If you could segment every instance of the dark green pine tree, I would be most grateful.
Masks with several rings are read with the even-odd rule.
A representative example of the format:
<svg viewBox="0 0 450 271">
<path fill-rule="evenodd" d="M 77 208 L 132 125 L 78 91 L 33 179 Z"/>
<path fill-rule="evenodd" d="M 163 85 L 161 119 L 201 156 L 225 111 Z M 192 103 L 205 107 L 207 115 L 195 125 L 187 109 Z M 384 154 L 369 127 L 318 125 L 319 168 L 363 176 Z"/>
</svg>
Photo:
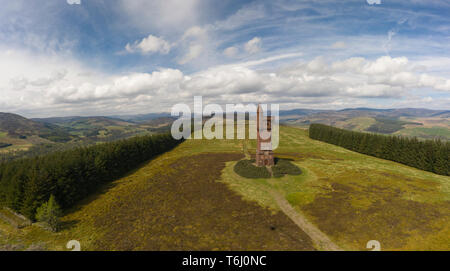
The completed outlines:
<svg viewBox="0 0 450 271">
<path fill-rule="evenodd" d="M 420 169 L 443 175 L 450 176 L 450 142 L 445 142 L 445 144 L 438 140 L 434 141 L 430 140 L 420 141 L 416 138 L 408 138 L 396 136 L 388 136 L 375 134 L 371 134 L 345 130 L 321 124 L 310 124 L 309 133 L 310 138 L 318 140 L 343 147 L 353 151 L 381 158 L 394 161 Z"/>
</svg>

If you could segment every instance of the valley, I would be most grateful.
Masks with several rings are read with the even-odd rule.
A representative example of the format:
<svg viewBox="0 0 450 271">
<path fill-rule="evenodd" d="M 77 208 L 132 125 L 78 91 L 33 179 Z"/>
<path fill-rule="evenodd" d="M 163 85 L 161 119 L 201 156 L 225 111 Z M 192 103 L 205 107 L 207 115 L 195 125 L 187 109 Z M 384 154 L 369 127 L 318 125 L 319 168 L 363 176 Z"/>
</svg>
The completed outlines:
<svg viewBox="0 0 450 271">
<path fill-rule="evenodd" d="M 84 146 L 128 138 L 133 136 L 160 133 L 168 132 L 173 119 L 169 117 L 157 117 L 156 119 L 138 118 L 140 119 L 132 118 L 126 121 L 121 119 L 109 117 L 66 117 L 44 118 L 28 119 L 15 114 L 5 113 L 0 113 L 0 161 L 5 160 L 9 160 L 28 156 L 39 155 L 57 151 L 70 149 L 75 147 Z"/>
</svg>

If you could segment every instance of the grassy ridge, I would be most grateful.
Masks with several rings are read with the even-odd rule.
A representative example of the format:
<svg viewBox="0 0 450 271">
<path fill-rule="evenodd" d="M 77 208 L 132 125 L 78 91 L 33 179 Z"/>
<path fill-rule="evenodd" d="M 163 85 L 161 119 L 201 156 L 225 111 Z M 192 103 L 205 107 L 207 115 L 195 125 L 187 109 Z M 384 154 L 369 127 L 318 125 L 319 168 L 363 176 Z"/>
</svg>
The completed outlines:
<svg viewBox="0 0 450 271">
<path fill-rule="evenodd" d="M 308 136 L 308 131 L 291 127 L 280 127 L 280 145 L 274 154 L 278 157 L 290 158 L 302 170 L 302 174 L 297 176 L 287 175 L 278 179 L 260 179 L 252 180 L 243 178 L 233 172 L 234 162 L 229 162 L 220 180 L 248 198 L 278 211 L 277 205 L 271 197 L 269 191 L 274 190 L 283 194 L 294 207 L 305 215 L 337 244 L 346 250 L 364 250 L 368 240 L 380 240 L 382 250 L 450 250 L 448 239 L 450 232 L 450 223 L 448 215 L 450 211 L 450 178 L 413 168 L 389 161 L 357 153 L 319 141 L 311 140 Z M 256 142 L 248 141 L 248 149 L 253 150 L 256 146 Z"/>
<path fill-rule="evenodd" d="M 245 200 L 238 194 L 228 189 L 226 185 L 217 182 L 227 161 L 240 160 L 242 156 L 242 140 L 187 140 L 173 150 L 163 154 L 141 168 L 118 180 L 103 187 L 102 191 L 87 198 L 66 213 L 63 219 L 64 225 L 62 231 L 55 235 L 34 226 L 18 231 L 0 223 L 0 235 L 6 236 L 7 243 L 25 249 L 37 244 L 49 249 L 63 250 L 67 241 L 74 239 L 80 241 L 83 250 L 166 250 L 170 249 L 203 250 L 314 250 L 310 239 L 291 221 L 282 213 L 261 207 L 256 203 Z M 3 242 L 0 238 L 0 249 Z"/>
<path fill-rule="evenodd" d="M 307 238 L 282 215 L 270 192 L 274 190 L 283 195 L 297 211 L 301 212 L 342 248 L 352 250 L 366 250 L 366 243 L 370 240 L 380 240 L 382 250 L 450 250 L 448 239 L 450 235 L 450 178 L 423 171 L 393 162 L 364 155 L 322 142 L 309 139 L 307 130 L 282 126 L 280 130 L 280 145 L 275 153 L 277 157 L 289 159 L 302 170 L 300 175 L 286 175 L 280 178 L 262 179 L 247 179 L 236 174 L 233 168 L 245 149 L 254 154 L 257 142 L 238 140 L 187 140 L 171 151 L 160 156 L 134 172 L 104 187 L 102 191 L 89 197 L 73 208 L 63 217 L 64 229 L 56 235 L 34 226 L 18 231 L 0 222 L 0 245 L 7 243 L 23 249 L 39 245 L 49 249 L 65 250 L 66 241 L 75 239 L 81 242 L 82 250 L 105 249 L 227 249 L 313 249 Z M 230 194 L 225 185 L 236 192 Z M 224 186 L 216 186 L 216 180 Z M 227 235 L 221 235 L 220 231 L 226 231 Z"/>
</svg>

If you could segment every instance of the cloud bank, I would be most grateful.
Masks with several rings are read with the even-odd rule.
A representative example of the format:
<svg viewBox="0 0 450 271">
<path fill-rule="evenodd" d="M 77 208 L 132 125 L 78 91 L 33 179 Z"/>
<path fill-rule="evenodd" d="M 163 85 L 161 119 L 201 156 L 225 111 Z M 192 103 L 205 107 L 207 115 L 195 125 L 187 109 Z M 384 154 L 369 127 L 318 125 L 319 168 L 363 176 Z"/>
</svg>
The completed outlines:
<svg viewBox="0 0 450 271">
<path fill-rule="evenodd" d="M 19 52 L 9 52 L 10 60 L 17 65 L 0 64 L 0 70 L 5 71 L 5 77 L 0 82 L 0 87 L 7 90 L 5 94 L 6 100 L 12 111 L 39 112 L 49 114 L 54 110 L 59 110 L 63 107 L 68 113 L 100 113 L 110 114 L 144 112 L 150 108 L 154 111 L 168 111 L 173 104 L 180 102 L 191 102 L 193 95 L 203 95 L 207 101 L 218 103 L 263 102 L 267 101 L 283 104 L 304 104 L 313 103 L 320 108 L 352 107 L 357 99 L 363 98 L 372 99 L 392 98 L 397 99 L 409 95 L 412 90 L 426 89 L 446 93 L 450 93 L 450 80 L 427 74 L 422 65 L 418 65 L 404 57 L 394 58 L 386 55 L 372 60 L 360 57 L 355 57 L 337 61 L 329 61 L 322 57 L 318 57 L 309 61 L 300 61 L 271 70 L 257 70 L 258 65 L 286 57 L 282 56 L 264 60 L 238 63 L 214 67 L 187 75 L 178 69 L 164 68 L 148 73 L 136 72 L 123 75 L 107 75 L 87 69 L 77 62 L 71 63 L 61 59 L 48 60 L 43 58 L 39 59 Z M 16 63 L 39 63 L 34 69 L 28 66 L 28 73 L 35 76 L 25 77 L 18 76 L 24 67 Z"/>
<path fill-rule="evenodd" d="M 116 0 L 83 2 L 71 0 L 72 6 L 56 1 L 38 1 L 16 0 L 3 2 L 0 12 L 0 84 L 0 111 L 11 111 L 33 116 L 68 115 L 92 115 L 167 111 L 174 103 L 191 101 L 193 95 L 203 95 L 212 102 L 222 103 L 257 102 L 278 102 L 285 108 L 302 107 L 311 108 L 378 107 L 422 107 L 448 109 L 450 105 L 449 90 L 450 52 L 450 4 L 445 0 L 427 1 L 412 1 L 402 0 L 386 3 L 380 0 L 316 1 L 279 0 L 244 1 L 156 0 Z"/>
</svg>

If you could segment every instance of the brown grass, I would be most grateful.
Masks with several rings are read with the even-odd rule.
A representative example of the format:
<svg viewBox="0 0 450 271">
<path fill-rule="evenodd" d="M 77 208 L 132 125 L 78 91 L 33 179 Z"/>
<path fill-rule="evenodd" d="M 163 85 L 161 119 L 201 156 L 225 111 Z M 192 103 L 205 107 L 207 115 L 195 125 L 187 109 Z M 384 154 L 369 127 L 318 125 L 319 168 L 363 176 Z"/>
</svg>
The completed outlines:
<svg viewBox="0 0 450 271">
<path fill-rule="evenodd" d="M 346 243 L 360 244 L 360 249 L 364 249 L 361 244 L 373 239 L 378 240 L 383 246 L 383 250 L 396 250 L 407 246 L 408 239 L 414 235 L 418 235 L 424 238 L 443 228 L 434 226 L 443 224 L 450 213 L 450 201 L 433 204 L 405 199 L 402 191 L 398 189 L 392 189 L 374 184 L 362 189 L 339 183 L 331 183 L 332 191 L 328 193 L 317 195 L 313 202 L 300 208 L 314 218 L 314 222 L 327 234 L 337 239 L 344 238 Z M 357 206 L 355 196 L 370 202 L 365 206 Z"/>
<path fill-rule="evenodd" d="M 241 154 L 202 154 L 179 159 L 170 165 L 171 171 L 167 174 L 158 174 L 149 178 L 147 182 L 136 188 L 130 193 L 121 195 L 107 210 L 99 214 L 95 220 L 95 224 L 99 231 L 105 231 L 104 235 L 95 242 L 93 249 L 110 250 L 314 250 L 312 243 L 308 236 L 297 227 L 290 219 L 280 212 L 274 214 L 256 203 L 243 200 L 241 196 L 231 190 L 224 184 L 215 181 L 220 178 L 221 171 L 225 166 L 225 162 L 242 158 Z"/>
</svg>

